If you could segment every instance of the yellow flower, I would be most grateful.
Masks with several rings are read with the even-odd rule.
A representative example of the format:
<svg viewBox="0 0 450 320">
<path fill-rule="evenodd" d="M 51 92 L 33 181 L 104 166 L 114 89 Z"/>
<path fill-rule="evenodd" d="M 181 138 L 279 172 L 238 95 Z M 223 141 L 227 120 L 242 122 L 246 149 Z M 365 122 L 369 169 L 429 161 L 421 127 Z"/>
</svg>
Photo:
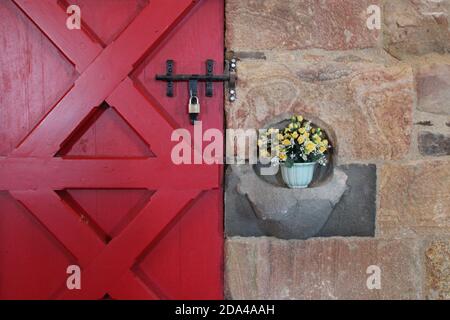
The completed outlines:
<svg viewBox="0 0 450 320">
<path fill-rule="evenodd" d="M 303 127 L 298 130 L 300 134 L 304 134 L 306 131 L 307 130 Z"/>
<path fill-rule="evenodd" d="M 258 141 L 258 146 L 261 147 L 264 143 L 264 141 L 260 139 Z"/>
<path fill-rule="evenodd" d="M 303 135 L 307 138 L 311 137 L 310 136 L 310 133 L 308 132 L 307 132 Z"/>
<path fill-rule="evenodd" d="M 289 139 L 284 139 L 286 140 L 283 140 L 282 144 L 287 146 L 288 145 L 292 144 L 291 143 Z"/>
<path fill-rule="evenodd" d="M 308 154 L 315 150 L 316 146 L 317 145 L 312 142 L 313 141 L 308 141 L 305 146 L 306 153 Z"/>
<path fill-rule="evenodd" d="M 328 145 L 328 139 L 327 141 L 326 139 L 322 141 L 322 145 L 327 147 Z"/>
<path fill-rule="evenodd" d="M 318 134 L 315 134 L 313 137 L 313 138 L 316 143 L 320 143 L 322 139 L 320 137 Z"/>
<path fill-rule="evenodd" d="M 300 136 L 297 140 L 297 141 L 299 144 L 303 144 L 305 140 L 304 136 Z"/>
<path fill-rule="evenodd" d="M 287 159 L 287 155 L 284 153 L 280 153 L 279 157 L 281 161 L 285 161 Z"/>
<path fill-rule="evenodd" d="M 297 120 L 298 122 L 302 122 L 303 121 L 303 117 L 301 116 L 297 116 Z"/>
<path fill-rule="evenodd" d="M 316 129 L 314 128 L 312 128 L 311 132 L 314 133 L 316 132 Z"/>
<path fill-rule="evenodd" d="M 284 137 L 283 135 L 279 133 L 278 135 L 277 133 L 277 138 L 280 142 Z"/>
<path fill-rule="evenodd" d="M 295 132 L 292 134 L 292 138 L 296 139 L 299 135 L 297 132 Z"/>
<path fill-rule="evenodd" d="M 291 122 L 288 126 L 289 130 L 290 129 L 294 128 L 294 124 L 292 123 Z"/>
<path fill-rule="evenodd" d="M 322 146 L 320 146 L 319 151 L 320 153 L 324 153 L 326 151 L 326 147 Z"/>
</svg>

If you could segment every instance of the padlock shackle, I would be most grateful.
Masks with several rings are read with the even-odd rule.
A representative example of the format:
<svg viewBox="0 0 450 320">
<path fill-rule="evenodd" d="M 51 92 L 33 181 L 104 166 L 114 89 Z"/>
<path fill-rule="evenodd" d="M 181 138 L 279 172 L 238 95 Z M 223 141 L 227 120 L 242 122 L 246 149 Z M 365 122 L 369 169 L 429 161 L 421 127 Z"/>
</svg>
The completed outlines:
<svg viewBox="0 0 450 320">
<path fill-rule="evenodd" d="M 196 96 L 192 96 L 191 94 L 189 101 L 190 104 L 199 104 L 199 98 Z M 194 100 L 195 98 L 195 102 Z"/>
</svg>

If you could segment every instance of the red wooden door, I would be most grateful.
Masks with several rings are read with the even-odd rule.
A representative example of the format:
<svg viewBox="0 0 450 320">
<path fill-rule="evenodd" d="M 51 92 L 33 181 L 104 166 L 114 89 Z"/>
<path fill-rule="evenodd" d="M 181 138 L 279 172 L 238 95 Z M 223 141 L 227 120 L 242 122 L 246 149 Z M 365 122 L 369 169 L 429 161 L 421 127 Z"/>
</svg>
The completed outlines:
<svg viewBox="0 0 450 320">
<path fill-rule="evenodd" d="M 171 160 L 171 134 L 175 128 L 185 128 L 193 132 L 187 113 L 188 92 L 186 83 L 176 83 L 175 98 L 165 97 L 166 83 L 154 81 L 155 73 L 165 73 L 166 59 L 176 60 L 176 73 L 205 73 L 205 59 L 223 62 L 223 0 L 1 0 L 0 5 L 0 71 L 0 299 L 7 299 L 156 299 L 214 299 L 222 297 L 222 167 L 218 165 L 174 165 Z M 223 86 L 216 82 L 213 98 L 205 98 L 204 89 L 199 86 L 203 129 L 223 127 Z M 73 4 L 81 8 L 82 30 L 68 30 L 66 8 Z M 81 289 L 69 290 L 66 284 L 70 264 L 81 267 Z M 222 72 L 220 63 L 216 63 L 216 73 Z"/>
</svg>

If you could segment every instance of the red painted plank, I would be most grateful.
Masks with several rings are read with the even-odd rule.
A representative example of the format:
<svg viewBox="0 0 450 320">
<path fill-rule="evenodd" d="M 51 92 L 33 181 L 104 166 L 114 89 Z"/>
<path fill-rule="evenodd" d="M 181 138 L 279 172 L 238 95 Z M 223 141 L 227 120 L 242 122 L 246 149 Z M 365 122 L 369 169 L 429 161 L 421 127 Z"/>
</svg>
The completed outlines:
<svg viewBox="0 0 450 320">
<path fill-rule="evenodd" d="M 215 166 L 186 165 L 178 166 L 170 165 L 155 158 L 131 160 L 127 159 L 118 160 L 112 159 L 103 159 L 92 160 L 51 158 L 53 159 L 18 159 L 10 158 L 0 160 L 0 190 L 16 190 L 50 188 L 56 190 L 68 188 L 106 188 L 110 187 L 121 188 L 146 188 L 153 190 L 163 187 L 170 187 L 174 189 L 208 189 L 218 187 L 217 171 Z"/>
<path fill-rule="evenodd" d="M 150 148 L 149 144 L 139 136 L 139 134 L 114 108 L 108 107 L 104 104 L 103 106 L 94 110 L 83 122 L 70 138 L 65 141 L 62 148 L 58 153 L 59 157 L 92 158 L 105 158 L 120 159 L 125 157 L 131 159 L 141 159 L 150 157 L 154 157 L 154 153 Z"/>
<path fill-rule="evenodd" d="M 117 37 L 129 24 L 149 2 L 149 0 L 67 0 L 60 0 L 65 2 L 68 5 L 78 5 L 82 13 L 82 20 L 85 26 L 89 27 L 89 32 L 94 34 L 102 42 L 104 46 L 108 45 L 117 38 Z"/>
<path fill-rule="evenodd" d="M 12 1 L 0 1 L 0 34 L 1 42 L 0 67 L 1 71 L 0 88 L 0 156 L 7 156 L 26 136 L 71 87 L 78 76 L 78 73 L 70 62 L 54 45 Z"/>
<path fill-rule="evenodd" d="M 50 234 L 28 210 L 19 203 L 7 192 L 0 192 L 0 299 L 47 299 L 65 282 L 67 277 L 66 270 L 67 266 L 75 262 L 72 256 L 67 254 L 67 250 Z"/>
</svg>

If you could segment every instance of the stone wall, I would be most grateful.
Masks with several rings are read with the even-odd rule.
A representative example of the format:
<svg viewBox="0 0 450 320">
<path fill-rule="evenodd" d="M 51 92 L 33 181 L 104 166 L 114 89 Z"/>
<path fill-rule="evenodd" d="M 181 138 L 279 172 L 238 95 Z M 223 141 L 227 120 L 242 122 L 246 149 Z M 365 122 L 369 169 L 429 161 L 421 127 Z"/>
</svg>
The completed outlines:
<svg viewBox="0 0 450 320">
<path fill-rule="evenodd" d="M 302 190 L 293 193 L 279 185 L 258 178 L 249 166 L 230 166 L 227 171 L 225 208 L 227 233 L 225 274 L 226 296 L 233 299 L 450 299 L 450 0 L 340 0 L 226 0 L 226 48 L 239 56 L 237 101 L 226 105 L 227 128 L 260 128 L 291 114 L 301 114 L 325 122 L 335 137 L 335 165 L 333 177 L 322 188 L 332 191 L 327 199 L 332 207 L 320 206 L 312 190 L 310 199 Z M 305 212 L 318 211 L 314 225 L 323 224 L 315 232 L 295 234 L 301 227 L 294 223 Z M 366 25 L 368 7 L 375 4 L 381 8 L 381 30 L 370 30 Z M 366 269 L 373 264 L 381 269 L 381 289 L 368 290 Z M 280 228 L 276 223 L 278 213 L 293 222 L 291 230 Z M 300 201 L 306 197 L 318 205 L 313 210 Z M 318 221 L 327 209 L 328 221 Z"/>
</svg>

